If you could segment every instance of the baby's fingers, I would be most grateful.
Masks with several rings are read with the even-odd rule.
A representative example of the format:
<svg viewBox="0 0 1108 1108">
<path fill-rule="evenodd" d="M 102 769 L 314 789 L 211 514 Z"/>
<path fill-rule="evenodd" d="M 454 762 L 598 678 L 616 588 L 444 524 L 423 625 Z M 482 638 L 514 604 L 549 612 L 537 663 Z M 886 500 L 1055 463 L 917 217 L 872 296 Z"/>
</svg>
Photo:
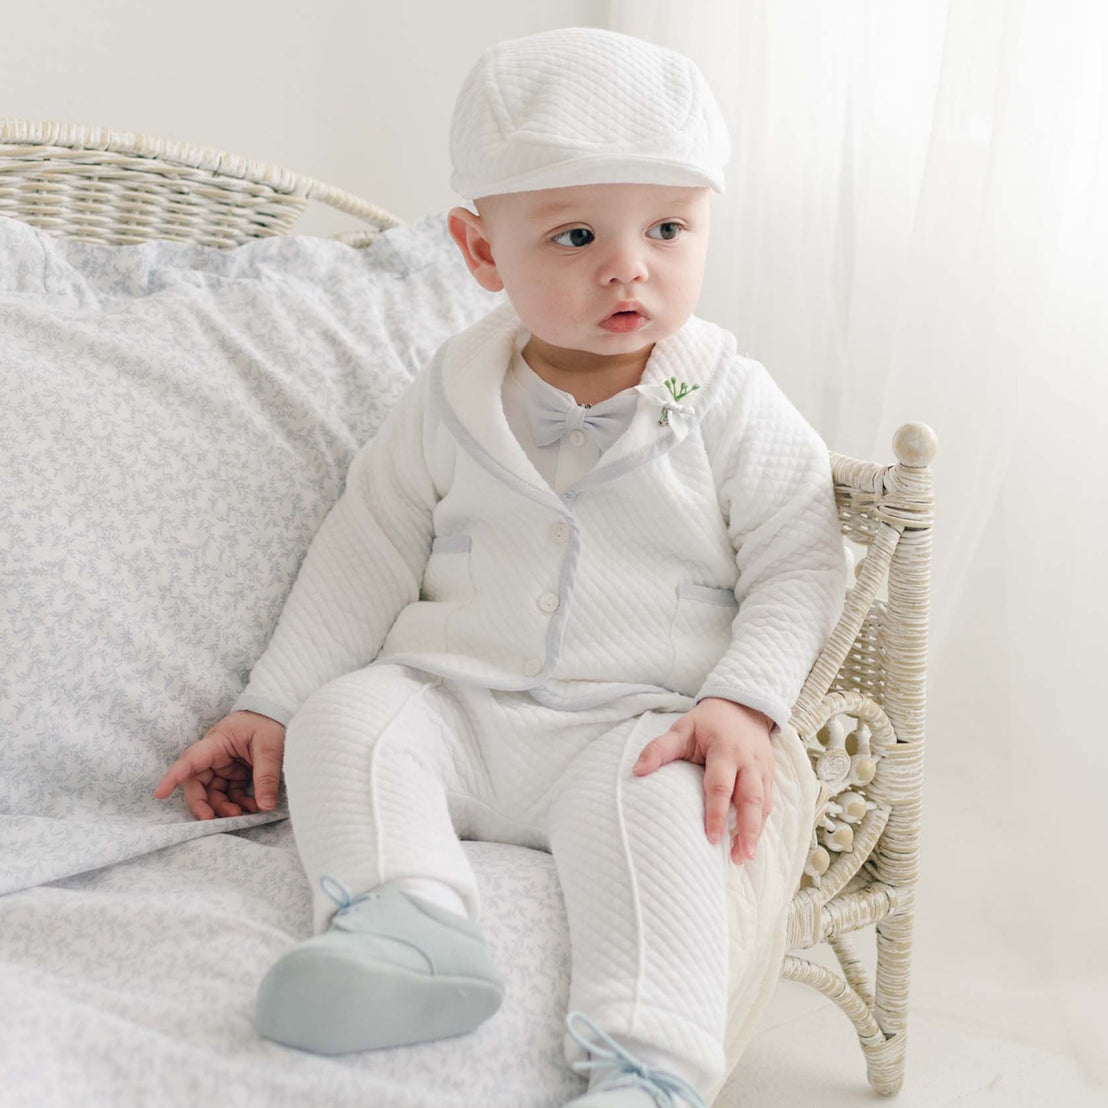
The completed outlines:
<svg viewBox="0 0 1108 1108">
<path fill-rule="evenodd" d="M 219 774 L 212 776 L 206 787 L 207 793 L 207 803 L 213 809 L 216 816 L 223 818 L 242 815 L 242 810 L 228 795 L 231 790 L 227 777 Z"/>
<path fill-rule="evenodd" d="M 772 804 L 771 794 L 772 778 L 760 776 L 753 769 L 749 769 L 740 776 L 735 788 L 736 825 L 731 854 L 733 862 L 739 863 L 753 859 Z"/>
<path fill-rule="evenodd" d="M 174 790 L 188 780 L 212 768 L 213 754 L 211 745 L 202 740 L 187 748 L 168 769 L 154 791 L 155 798 L 164 799 L 171 795 Z"/>
<path fill-rule="evenodd" d="M 205 820 L 215 818 L 216 813 L 207 800 L 207 787 L 199 780 L 194 778 L 185 781 L 182 787 L 182 793 L 187 806 L 190 812 L 195 818 Z"/>
<path fill-rule="evenodd" d="M 181 784 L 189 777 L 189 772 L 183 763 L 183 759 L 180 758 L 169 767 L 156 787 L 153 796 L 158 799 L 167 799 L 176 789 Z"/>
<path fill-rule="evenodd" d="M 243 812 L 239 805 L 231 801 L 223 794 L 209 792 L 209 800 L 217 816 L 225 818 L 242 815 Z"/>
<path fill-rule="evenodd" d="M 713 747 L 706 760 L 703 781 L 705 801 L 705 831 L 710 842 L 717 843 L 725 834 L 731 801 L 737 790 L 738 763 L 734 755 L 719 747 Z"/>
<path fill-rule="evenodd" d="M 258 804 L 254 797 L 250 796 L 241 786 L 231 786 L 228 791 L 228 797 L 231 804 L 236 805 L 243 811 L 248 812 L 253 814 L 259 811 Z"/>
</svg>

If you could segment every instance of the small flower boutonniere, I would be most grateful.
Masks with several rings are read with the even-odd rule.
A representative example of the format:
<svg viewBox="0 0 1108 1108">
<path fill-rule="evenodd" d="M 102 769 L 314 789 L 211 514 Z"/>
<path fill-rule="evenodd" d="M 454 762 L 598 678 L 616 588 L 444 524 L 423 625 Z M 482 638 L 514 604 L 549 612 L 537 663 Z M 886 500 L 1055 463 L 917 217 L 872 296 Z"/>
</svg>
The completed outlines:
<svg viewBox="0 0 1108 1108">
<path fill-rule="evenodd" d="M 665 380 L 664 385 L 652 384 L 642 384 L 635 386 L 635 390 L 649 401 L 661 405 L 660 418 L 656 421 L 660 425 L 669 425 L 671 413 L 688 417 L 690 424 L 695 416 L 695 408 L 690 404 L 681 402 L 686 396 L 700 387 L 700 385 L 691 385 L 685 382 L 679 382 L 675 376 Z"/>
<path fill-rule="evenodd" d="M 688 394 L 700 388 L 699 384 L 690 385 L 685 382 L 678 382 L 676 376 L 664 380 L 664 386 L 669 392 L 673 399 L 673 403 L 663 403 L 661 416 L 657 422 L 661 425 L 668 425 L 670 412 L 675 411 L 692 414 L 693 410 L 692 405 L 681 405 L 680 401 Z"/>
</svg>

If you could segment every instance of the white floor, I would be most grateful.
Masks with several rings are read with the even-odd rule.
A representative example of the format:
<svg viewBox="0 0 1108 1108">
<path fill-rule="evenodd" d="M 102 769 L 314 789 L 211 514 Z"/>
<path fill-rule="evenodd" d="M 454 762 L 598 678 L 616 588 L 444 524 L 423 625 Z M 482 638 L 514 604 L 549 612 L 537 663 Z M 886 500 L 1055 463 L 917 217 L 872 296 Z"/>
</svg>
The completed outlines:
<svg viewBox="0 0 1108 1108">
<path fill-rule="evenodd" d="M 1108 1087 L 1090 1086 L 1076 1060 L 958 1026 L 956 1021 L 910 1012 L 906 1080 L 900 1093 L 890 1099 L 875 1093 L 867 1083 L 864 1058 L 851 1022 L 836 1006 L 811 987 L 783 980 L 732 1076 L 715 1101 L 714 1108 L 852 1108 L 863 1104 L 902 1108 L 1108 1108 Z M 808 953 L 809 958 L 836 970 L 837 964 L 829 948 L 821 947 Z M 871 966 L 864 943 L 857 942 L 858 954 Z"/>
</svg>

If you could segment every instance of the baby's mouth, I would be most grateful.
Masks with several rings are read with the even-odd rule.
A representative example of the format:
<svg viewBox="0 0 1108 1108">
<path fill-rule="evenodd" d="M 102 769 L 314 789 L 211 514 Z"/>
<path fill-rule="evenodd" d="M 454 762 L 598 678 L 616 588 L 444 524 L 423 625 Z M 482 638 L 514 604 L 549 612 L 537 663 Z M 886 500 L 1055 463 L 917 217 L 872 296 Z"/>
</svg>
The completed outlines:
<svg viewBox="0 0 1108 1108">
<path fill-rule="evenodd" d="M 641 305 L 636 301 L 622 301 L 616 310 L 612 311 L 605 319 L 601 321 L 603 323 L 614 318 L 621 317 L 629 317 L 637 315 L 648 318 Z"/>
<path fill-rule="evenodd" d="M 608 331 L 624 332 L 638 329 L 648 321 L 646 314 L 640 310 L 628 309 L 614 312 L 600 322 L 600 326 Z"/>
<path fill-rule="evenodd" d="M 617 302 L 615 308 L 600 322 L 605 322 L 610 319 L 621 316 L 625 317 L 637 315 L 649 318 L 640 301 L 629 298 Z"/>
</svg>

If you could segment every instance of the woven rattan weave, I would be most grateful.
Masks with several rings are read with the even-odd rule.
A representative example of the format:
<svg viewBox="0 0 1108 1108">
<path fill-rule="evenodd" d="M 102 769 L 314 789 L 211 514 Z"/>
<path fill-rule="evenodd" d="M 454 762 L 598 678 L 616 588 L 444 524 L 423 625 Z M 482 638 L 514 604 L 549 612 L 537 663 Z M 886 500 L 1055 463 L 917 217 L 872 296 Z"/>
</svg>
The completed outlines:
<svg viewBox="0 0 1108 1108">
<path fill-rule="evenodd" d="M 18 218 L 58 236 L 116 245 L 132 244 L 152 239 L 191 241 L 214 247 L 231 247 L 253 238 L 287 233 L 311 199 L 365 220 L 370 227 L 337 237 L 354 245 L 366 245 L 378 231 L 402 222 L 379 207 L 319 181 L 210 148 L 61 122 L 0 119 L 0 215 Z"/>
</svg>

